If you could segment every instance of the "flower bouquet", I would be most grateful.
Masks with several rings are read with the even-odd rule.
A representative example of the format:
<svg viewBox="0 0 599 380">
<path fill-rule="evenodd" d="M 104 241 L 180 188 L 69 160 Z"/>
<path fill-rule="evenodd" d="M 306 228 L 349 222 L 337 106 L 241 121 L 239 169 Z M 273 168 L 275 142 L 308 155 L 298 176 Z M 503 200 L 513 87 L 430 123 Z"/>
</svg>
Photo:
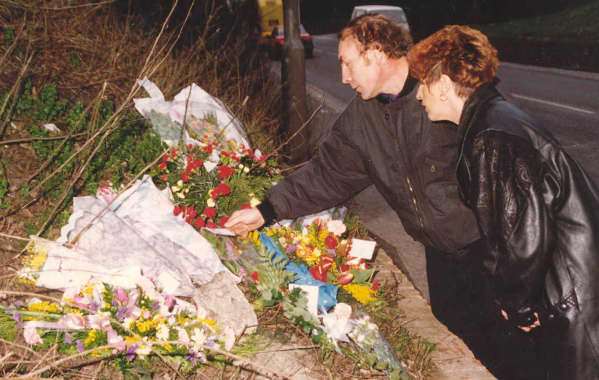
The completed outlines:
<svg viewBox="0 0 599 380">
<path fill-rule="evenodd" d="M 166 152 L 154 172 L 157 183 L 167 185 L 172 194 L 174 205 L 173 213 L 182 217 L 190 224 L 199 229 L 204 227 L 213 228 L 224 225 L 234 210 L 256 206 L 267 191 L 279 177 L 279 170 L 275 167 L 276 161 L 257 150 L 253 150 L 230 139 L 227 144 L 218 146 L 214 143 L 186 146 L 184 153 L 174 147 Z M 221 151 L 216 148 L 226 148 Z"/>
<path fill-rule="evenodd" d="M 141 277 L 137 288 L 133 289 L 116 288 L 100 282 L 91 282 L 79 289 L 66 289 L 61 300 L 45 301 L 35 298 L 30 300 L 26 305 L 3 307 L 6 313 L 12 316 L 17 323 L 22 326 L 24 338 L 27 343 L 34 346 L 41 346 L 57 343 L 60 351 L 64 353 L 78 353 L 99 356 L 106 356 L 114 354 L 125 354 L 129 360 L 143 358 L 153 352 L 183 357 L 193 362 L 206 361 L 206 353 L 212 349 L 230 348 L 235 339 L 231 332 L 220 330 L 215 321 L 206 317 L 206 313 L 200 308 L 169 295 L 161 293 L 149 279 Z"/>
</svg>

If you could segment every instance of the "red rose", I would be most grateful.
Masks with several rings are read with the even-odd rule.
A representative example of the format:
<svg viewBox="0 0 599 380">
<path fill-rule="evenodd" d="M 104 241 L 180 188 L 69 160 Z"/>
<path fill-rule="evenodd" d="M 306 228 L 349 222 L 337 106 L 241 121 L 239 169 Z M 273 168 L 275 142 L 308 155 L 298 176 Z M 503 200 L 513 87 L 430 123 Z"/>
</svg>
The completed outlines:
<svg viewBox="0 0 599 380">
<path fill-rule="evenodd" d="M 198 218 L 194 221 L 193 225 L 198 228 L 202 228 L 205 227 L 205 222 L 202 218 Z"/>
<path fill-rule="evenodd" d="M 327 280 L 327 270 L 326 270 L 320 265 L 316 265 L 309 268 L 310 273 L 311 273 L 314 278 L 315 279 L 324 282 L 328 281 Z"/>
<path fill-rule="evenodd" d="M 192 207 L 187 207 L 186 210 L 186 216 L 193 218 L 195 218 L 197 215 L 197 211 Z"/>
<path fill-rule="evenodd" d="M 335 249 L 337 247 L 338 243 L 337 239 L 336 238 L 333 234 L 329 234 L 325 239 L 324 243 L 326 247 L 327 248 L 331 249 Z"/>
<path fill-rule="evenodd" d="M 183 172 L 180 177 L 183 182 L 188 182 L 190 177 L 189 178 L 189 174 L 187 172 Z"/>
<path fill-rule="evenodd" d="M 345 264 L 342 264 L 339 269 L 340 269 L 341 272 L 345 272 L 350 270 L 351 269 L 349 265 Z"/>
<path fill-rule="evenodd" d="M 173 214 L 176 216 L 180 215 L 183 210 L 181 206 L 175 206 L 173 210 Z"/>
<path fill-rule="evenodd" d="M 219 220 L 218 224 L 222 227 L 224 227 L 225 223 L 228 221 L 229 217 L 229 216 L 224 215 L 226 216 L 222 216 Z"/>
<path fill-rule="evenodd" d="M 164 170 L 167 168 L 167 163 L 163 161 L 163 163 L 162 161 L 159 165 L 159 169 Z"/>
<path fill-rule="evenodd" d="M 219 179 L 224 180 L 230 177 L 234 174 L 235 170 L 235 169 L 228 166 L 222 165 L 217 167 Z"/>
<path fill-rule="evenodd" d="M 209 228 L 215 228 L 218 226 L 212 221 L 208 221 L 206 225 Z"/>
<path fill-rule="evenodd" d="M 375 291 L 379 291 L 378 290 L 380 287 L 380 282 L 378 280 L 374 280 L 371 285 L 371 289 Z"/>
<path fill-rule="evenodd" d="M 160 178 L 161 180 L 166 182 L 167 180 L 168 182 L 168 175 L 164 174 L 165 175 L 161 175 Z"/>
<path fill-rule="evenodd" d="M 212 218 L 216 216 L 217 212 L 217 211 L 215 208 L 211 207 L 206 207 L 203 212 L 203 216 L 204 215 L 209 218 Z"/>
<path fill-rule="evenodd" d="M 254 283 L 259 283 L 259 273 L 255 271 L 250 274 L 250 275 Z"/>
<path fill-rule="evenodd" d="M 231 189 L 227 184 L 221 183 L 220 182 L 213 190 L 213 194 L 214 194 L 217 196 L 225 196 L 231 193 Z"/>
<path fill-rule="evenodd" d="M 202 149 L 206 153 L 211 154 L 213 150 L 213 146 L 212 145 L 208 145 Z"/>
</svg>

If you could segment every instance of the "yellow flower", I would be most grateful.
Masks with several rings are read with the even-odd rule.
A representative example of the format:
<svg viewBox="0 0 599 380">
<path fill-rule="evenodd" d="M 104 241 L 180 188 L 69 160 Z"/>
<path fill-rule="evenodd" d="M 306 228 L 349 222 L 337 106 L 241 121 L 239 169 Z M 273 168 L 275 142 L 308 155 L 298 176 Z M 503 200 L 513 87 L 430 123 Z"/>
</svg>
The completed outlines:
<svg viewBox="0 0 599 380">
<path fill-rule="evenodd" d="M 27 309 L 30 311 L 34 312 L 47 313 L 60 313 L 61 309 L 59 305 L 57 304 L 45 301 L 38 301 L 40 302 L 35 302 L 28 305 Z"/>
<path fill-rule="evenodd" d="M 218 328 L 216 320 L 210 319 L 200 319 L 201 322 L 209 327 L 214 330 L 215 330 Z"/>
<path fill-rule="evenodd" d="M 345 290 L 352 295 L 352 297 L 362 304 L 366 305 L 367 304 L 377 300 L 375 296 L 376 291 L 372 290 L 369 285 L 363 284 L 349 284 L 341 286 Z"/>
<path fill-rule="evenodd" d="M 131 346 L 140 342 L 141 340 L 141 339 L 138 335 L 135 335 L 131 336 L 125 336 L 124 339 L 125 343 L 127 346 Z"/>
<path fill-rule="evenodd" d="M 83 342 L 85 347 L 89 347 L 96 341 L 98 337 L 98 333 L 97 330 L 93 329 L 88 332 L 87 336 Z"/>
<path fill-rule="evenodd" d="M 156 322 L 152 320 L 138 320 L 136 323 L 136 327 L 138 331 L 142 334 L 144 334 L 155 328 Z"/>
</svg>

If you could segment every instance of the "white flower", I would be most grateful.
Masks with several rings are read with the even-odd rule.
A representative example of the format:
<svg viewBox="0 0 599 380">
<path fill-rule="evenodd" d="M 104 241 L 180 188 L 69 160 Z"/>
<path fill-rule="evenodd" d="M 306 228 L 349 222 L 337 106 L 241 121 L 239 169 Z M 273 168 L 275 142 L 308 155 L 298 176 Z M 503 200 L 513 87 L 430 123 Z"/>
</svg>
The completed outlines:
<svg viewBox="0 0 599 380">
<path fill-rule="evenodd" d="M 207 206 L 210 207 L 215 207 L 216 205 L 215 201 L 213 200 L 215 199 L 209 198 L 208 198 L 207 202 Z"/>
<path fill-rule="evenodd" d="M 131 330 L 134 324 L 135 324 L 135 320 L 131 318 L 127 317 L 123 320 L 123 326 L 127 329 Z"/>
<path fill-rule="evenodd" d="M 248 167 L 244 167 L 243 170 L 243 172 L 247 174 L 248 172 L 249 174 L 250 170 Z"/>
<path fill-rule="evenodd" d="M 245 167 L 243 164 L 239 164 L 238 167 L 240 169 L 244 169 Z"/>
<path fill-rule="evenodd" d="M 331 220 L 327 222 L 327 229 L 332 233 L 337 236 L 339 236 L 343 234 L 347 229 L 344 223 L 340 220 Z"/>
<path fill-rule="evenodd" d="M 325 313 L 322 318 L 324 330 L 330 338 L 336 341 L 348 342 L 347 334 L 351 331 L 352 327 L 350 320 L 352 310 L 350 305 L 343 303 L 338 303 L 332 313 Z"/>
<path fill-rule="evenodd" d="M 258 149 L 257 148 L 254 152 L 254 156 L 258 159 L 259 159 L 263 156 L 262 152 Z"/>
<path fill-rule="evenodd" d="M 178 193 L 180 191 L 180 187 L 176 186 L 172 186 L 171 189 L 172 193 Z"/>
<path fill-rule="evenodd" d="M 178 192 L 177 195 L 178 198 L 184 199 L 185 197 L 185 193 L 183 192 Z"/>
<path fill-rule="evenodd" d="M 261 202 L 260 200 L 254 197 L 253 196 L 250 200 L 250 203 L 251 207 L 255 207 L 259 205 Z"/>
<path fill-rule="evenodd" d="M 146 356 L 150 354 L 151 352 L 151 346 L 147 344 L 141 344 L 136 348 L 135 353 L 140 356 Z"/>
<path fill-rule="evenodd" d="M 191 339 L 193 343 L 193 347 L 195 351 L 201 351 L 206 340 L 206 335 L 202 329 L 196 327 L 195 329 L 194 327 L 192 334 Z"/>
<path fill-rule="evenodd" d="M 36 345 L 42 343 L 43 341 L 39 334 L 38 333 L 36 328 L 31 326 L 28 326 L 26 323 L 24 330 L 24 338 L 27 344 L 34 345 Z"/>
<path fill-rule="evenodd" d="M 182 187 L 183 186 L 183 182 L 184 181 L 180 180 L 176 183 L 178 185 L 176 186 Z"/>
<path fill-rule="evenodd" d="M 176 327 L 177 332 L 179 341 L 185 344 L 189 343 L 190 341 L 189 335 L 187 334 L 186 330 L 180 327 Z"/>
<path fill-rule="evenodd" d="M 165 324 L 160 324 L 157 329 L 156 336 L 159 340 L 168 341 L 170 336 L 170 331 L 167 325 Z"/>
<path fill-rule="evenodd" d="M 60 318 L 59 322 L 63 325 L 65 329 L 74 330 L 80 330 L 85 328 L 85 322 L 84 318 L 80 315 L 76 314 L 69 314 Z"/>
</svg>

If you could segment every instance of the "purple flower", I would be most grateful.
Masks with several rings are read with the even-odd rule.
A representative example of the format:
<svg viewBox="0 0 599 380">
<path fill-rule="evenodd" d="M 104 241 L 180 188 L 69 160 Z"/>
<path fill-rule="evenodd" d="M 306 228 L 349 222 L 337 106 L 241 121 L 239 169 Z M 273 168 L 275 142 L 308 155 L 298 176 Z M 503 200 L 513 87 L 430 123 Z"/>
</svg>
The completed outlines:
<svg viewBox="0 0 599 380">
<path fill-rule="evenodd" d="M 117 301 L 123 305 L 128 303 L 129 299 L 129 297 L 127 293 L 124 289 L 120 288 L 117 288 L 115 291 L 114 296 Z"/>
<path fill-rule="evenodd" d="M 64 334 L 64 338 L 63 339 L 65 344 L 72 344 L 73 340 L 72 336 L 69 332 L 65 332 Z"/>
<path fill-rule="evenodd" d="M 165 304 L 168 309 L 169 312 L 173 312 L 172 311 L 176 304 L 176 299 L 174 296 L 170 295 L 166 295 L 164 299 Z"/>
<path fill-rule="evenodd" d="M 138 345 L 136 344 L 129 346 L 126 353 L 126 356 L 127 360 L 131 361 L 135 360 L 136 356 L 136 352 Z"/>
<path fill-rule="evenodd" d="M 297 248 L 297 244 L 289 244 L 285 249 L 285 250 L 287 254 L 291 254 L 295 252 Z"/>
<path fill-rule="evenodd" d="M 76 346 L 79 353 L 80 351 L 80 353 L 84 351 L 84 347 L 83 343 L 79 338 L 76 342 Z"/>
</svg>

